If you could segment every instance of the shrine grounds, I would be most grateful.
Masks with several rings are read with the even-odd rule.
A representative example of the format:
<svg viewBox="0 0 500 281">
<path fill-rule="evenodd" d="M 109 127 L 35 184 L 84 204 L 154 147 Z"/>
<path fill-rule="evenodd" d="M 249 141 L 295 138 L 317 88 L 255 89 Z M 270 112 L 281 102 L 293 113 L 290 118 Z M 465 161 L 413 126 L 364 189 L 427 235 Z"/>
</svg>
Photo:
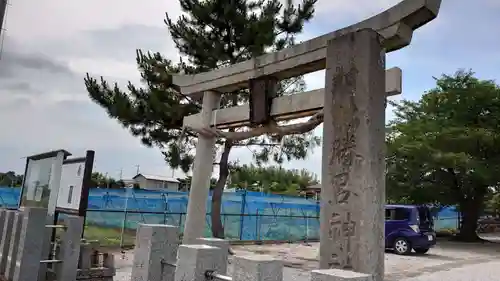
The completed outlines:
<svg viewBox="0 0 500 281">
<path fill-rule="evenodd" d="M 385 281 L 442 281 L 446 280 L 461 281 L 500 281 L 500 235 L 490 235 L 485 237 L 489 242 L 479 243 L 466 243 L 452 242 L 447 239 L 440 239 L 437 246 L 424 255 L 399 256 L 389 252 L 385 254 L 386 267 L 385 272 Z M 295 243 L 291 244 L 286 243 L 282 244 L 250 245 L 236 245 L 232 247 L 236 255 L 255 254 L 263 254 L 275 256 L 283 260 L 285 264 L 284 275 L 284 280 L 297 281 L 309 281 L 309 271 L 318 268 L 318 249 L 319 243 Z M 133 249 L 122 252 L 117 252 L 115 258 L 117 273 L 114 280 L 121 281 L 129 280 L 132 267 Z M 231 271 L 231 259 L 229 261 L 229 276 Z"/>
</svg>

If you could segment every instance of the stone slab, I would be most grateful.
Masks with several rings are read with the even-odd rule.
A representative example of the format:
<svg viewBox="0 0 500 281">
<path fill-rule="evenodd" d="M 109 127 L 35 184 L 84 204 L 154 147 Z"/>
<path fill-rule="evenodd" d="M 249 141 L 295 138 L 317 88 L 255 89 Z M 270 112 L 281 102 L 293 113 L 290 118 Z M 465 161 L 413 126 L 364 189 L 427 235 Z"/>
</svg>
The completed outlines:
<svg viewBox="0 0 500 281">
<path fill-rule="evenodd" d="M 84 224 L 84 218 L 82 217 L 69 215 L 64 218 L 64 224 L 66 228 L 61 238 L 60 250 L 57 258 L 62 260 L 64 262 L 55 265 L 57 277 L 60 280 L 76 280 L 81 247 L 81 240 Z"/>
<path fill-rule="evenodd" d="M 131 281 L 151 281 L 174 280 L 175 267 L 177 256 L 177 251 L 179 243 L 179 232 L 178 227 L 169 225 L 151 224 L 140 224 L 137 230 L 133 262 L 132 276 Z"/>
<path fill-rule="evenodd" d="M 313 270 L 311 273 L 311 281 L 374 281 L 373 277 L 369 274 L 365 274 L 352 271 L 337 269 L 328 269 L 324 270 Z"/>
<path fill-rule="evenodd" d="M 4 210 L 4 221 L 2 229 L 3 229 L 0 244 L 0 275 L 4 275 L 5 273 L 11 240 L 13 228 L 13 224 L 14 218 L 16 211 L 10 210 Z"/>
<path fill-rule="evenodd" d="M 207 271 L 214 271 L 221 266 L 219 265 L 221 252 L 218 248 L 206 245 L 180 245 L 178 252 L 178 258 L 174 281 L 197 281 L 206 280 L 205 275 Z"/>
<path fill-rule="evenodd" d="M 10 241 L 11 243 L 9 247 L 5 272 L 5 276 L 8 280 L 12 280 L 14 275 L 19 248 L 20 239 L 21 235 L 21 231 L 23 223 L 23 218 L 24 216 L 23 212 L 15 211 L 14 216 L 13 222 L 12 233 Z"/>
<path fill-rule="evenodd" d="M 282 261 L 272 256 L 266 255 L 249 255 L 245 256 L 234 256 L 233 281 L 283 281 L 283 269 L 284 265 Z"/>
<path fill-rule="evenodd" d="M 224 239 L 213 238 L 209 237 L 211 238 L 198 238 L 197 241 L 200 245 L 201 244 L 207 245 L 219 248 L 221 252 L 221 256 L 216 256 L 222 259 L 217 263 L 220 267 L 215 269 L 218 273 L 222 274 L 226 274 L 227 272 L 228 255 L 229 253 L 230 245 L 229 241 Z"/>
<path fill-rule="evenodd" d="M 23 212 L 23 219 L 20 234 L 18 252 L 15 264 L 14 274 L 12 280 L 15 281 L 32 281 L 38 279 L 40 266 L 40 261 L 45 258 L 41 255 L 43 254 L 43 249 L 46 237 L 44 236 L 47 214 L 47 209 L 30 207 L 25 209 Z"/>
</svg>

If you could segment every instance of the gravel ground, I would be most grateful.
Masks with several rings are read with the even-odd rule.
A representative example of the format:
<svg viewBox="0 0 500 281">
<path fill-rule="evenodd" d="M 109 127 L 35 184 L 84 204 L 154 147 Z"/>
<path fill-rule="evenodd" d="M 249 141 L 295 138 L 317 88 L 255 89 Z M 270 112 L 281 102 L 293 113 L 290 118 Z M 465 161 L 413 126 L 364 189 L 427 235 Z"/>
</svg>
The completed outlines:
<svg viewBox="0 0 500 281">
<path fill-rule="evenodd" d="M 500 243 L 479 243 L 467 244 L 444 241 L 439 241 L 437 246 L 426 255 L 418 255 L 400 256 L 389 253 L 385 254 L 386 268 L 386 274 L 385 281 L 496 281 L 500 280 Z M 300 244 L 258 245 L 237 246 L 232 249 L 237 255 L 244 254 L 263 254 L 275 256 L 283 260 L 286 266 L 284 270 L 284 281 L 309 281 L 309 271 L 317 268 L 318 244 L 312 243 L 308 245 Z M 118 254 L 115 258 L 117 269 L 116 281 L 130 281 L 130 274 L 132 266 L 132 251 L 122 254 Z M 491 241 L 500 242 L 497 237 L 491 237 Z M 230 276 L 233 269 L 230 263 L 228 269 Z"/>
</svg>

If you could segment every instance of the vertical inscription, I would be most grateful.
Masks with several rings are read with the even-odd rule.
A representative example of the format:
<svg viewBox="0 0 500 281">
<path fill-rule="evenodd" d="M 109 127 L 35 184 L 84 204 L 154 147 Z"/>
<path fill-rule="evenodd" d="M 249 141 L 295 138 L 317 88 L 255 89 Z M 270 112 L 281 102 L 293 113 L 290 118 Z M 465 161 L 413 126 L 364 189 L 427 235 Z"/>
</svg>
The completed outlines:
<svg viewBox="0 0 500 281">
<path fill-rule="evenodd" d="M 358 72 L 354 65 L 354 61 L 351 59 L 349 70 L 346 72 L 343 67 L 338 66 L 332 80 L 333 101 L 334 139 L 330 154 L 329 165 L 334 174 L 330 178 L 330 185 L 333 189 L 331 204 L 332 211 L 329 223 L 329 238 L 332 242 L 332 248 L 329 267 L 345 269 L 353 269 L 353 249 L 357 232 L 356 227 L 356 221 L 353 220 L 352 211 L 357 208 L 362 208 L 362 206 L 356 206 L 354 199 L 359 196 L 351 182 L 351 177 L 353 168 L 357 161 L 362 160 L 356 152 L 356 133 L 360 123 L 356 101 L 356 80 Z"/>
</svg>

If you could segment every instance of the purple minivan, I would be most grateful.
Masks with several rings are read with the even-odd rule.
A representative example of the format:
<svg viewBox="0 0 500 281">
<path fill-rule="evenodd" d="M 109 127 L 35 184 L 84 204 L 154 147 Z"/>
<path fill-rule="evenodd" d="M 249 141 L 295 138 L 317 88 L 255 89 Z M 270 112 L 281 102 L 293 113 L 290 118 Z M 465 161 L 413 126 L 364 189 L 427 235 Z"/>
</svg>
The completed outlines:
<svg viewBox="0 0 500 281">
<path fill-rule="evenodd" d="M 407 205 L 386 205 L 385 210 L 385 244 L 387 249 L 393 250 L 395 254 L 404 255 L 410 254 L 413 250 L 419 254 L 425 254 L 432 247 L 436 244 L 436 235 L 434 229 L 434 222 L 432 214 L 427 206 Z"/>
</svg>

